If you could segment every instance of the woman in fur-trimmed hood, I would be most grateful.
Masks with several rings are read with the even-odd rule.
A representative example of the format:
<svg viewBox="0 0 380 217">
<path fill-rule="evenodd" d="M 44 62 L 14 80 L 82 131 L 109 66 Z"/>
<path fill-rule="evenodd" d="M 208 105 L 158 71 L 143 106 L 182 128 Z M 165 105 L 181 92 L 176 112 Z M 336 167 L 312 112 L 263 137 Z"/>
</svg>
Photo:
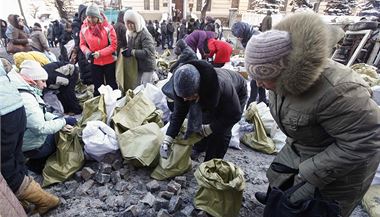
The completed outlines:
<svg viewBox="0 0 380 217">
<path fill-rule="evenodd" d="M 256 80 L 258 85 L 270 90 L 269 101 L 271 113 L 280 128 L 287 136 L 287 143 L 277 156 L 274 161 L 292 168 L 299 174 L 281 173 L 272 165 L 266 173 L 271 187 L 278 187 L 286 189 L 302 181 L 307 182 L 290 196 L 290 202 L 294 203 L 313 196 L 316 186 L 320 189 L 323 198 L 338 200 L 343 217 L 348 217 L 367 191 L 373 178 L 380 160 L 380 110 L 376 104 L 371 98 L 371 93 L 367 84 L 352 69 L 328 59 L 331 46 L 330 40 L 335 40 L 330 36 L 327 25 L 315 13 L 301 13 L 287 17 L 279 23 L 271 30 L 252 37 L 248 43 L 245 54 L 246 66 L 251 76 Z M 266 198 L 261 194 L 256 194 L 259 201 L 266 202 Z"/>
</svg>

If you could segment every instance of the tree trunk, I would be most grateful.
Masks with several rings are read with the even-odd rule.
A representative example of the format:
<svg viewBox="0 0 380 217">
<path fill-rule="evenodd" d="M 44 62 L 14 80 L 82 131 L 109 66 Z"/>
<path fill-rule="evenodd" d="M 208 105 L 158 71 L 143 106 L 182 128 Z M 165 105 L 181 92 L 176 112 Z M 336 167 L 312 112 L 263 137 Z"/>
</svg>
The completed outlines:
<svg viewBox="0 0 380 217">
<path fill-rule="evenodd" d="M 204 19 L 206 15 L 206 12 L 209 6 L 210 2 L 210 0 L 203 0 L 203 6 L 201 10 L 201 18 Z"/>
<path fill-rule="evenodd" d="M 21 15 L 24 17 L 24 21 L 26 26 L 28 26 L 26 17 L 25 17 L 22 5 L 21 0 L 18 0 L 19 7 Z"/>
<path fill-rule="evenodd" d="M 61 18 L 64 19 L 68 20 L 68 16 L 65 6 L 64 0 L 56 0 L 54 1 L 55 7 L 56 7 Z"/>
</svg>

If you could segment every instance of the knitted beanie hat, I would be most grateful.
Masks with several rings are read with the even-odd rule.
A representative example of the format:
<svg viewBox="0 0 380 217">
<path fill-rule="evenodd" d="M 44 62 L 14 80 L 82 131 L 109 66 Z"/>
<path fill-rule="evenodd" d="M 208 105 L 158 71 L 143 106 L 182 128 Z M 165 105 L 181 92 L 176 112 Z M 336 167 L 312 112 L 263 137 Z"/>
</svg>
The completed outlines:
<svg viewBox="0 0 380 217">
<path fill-rule="evenodd" d="M 177 96 L 182 97 L 188 97 L 192 96 L 196 93 L 198 93 L 200 82 L 200 74 L 196 67 L 190 64 L 185 64 L 180 67 L 175 71 L 174 76 L 174 89 Z"/>
<path fill-rule="evenodd" d="M 94 5 L 90 5 L 89 7 L 88 5 L 86 12 L 86 16 L 91 16 L 99 18 L 101 20 L 104 18 L 101 15 L 100 11 L 98 7 Z"/>
<path fill-rule="evenodd" d="M 37 62 L 32 60 L 25 60 L 21 63 L 20 68 L 21 68 L 20 73 L 22 75 L 24 75 L 33 80 L 47 80 L 48 78 L 48 73 L 41 67 L 40 63 Z"/>
<path fill-rule="evenodd" d="M 247 70 L 253 79 L 264 80 L 268 80 L 273 79 L 279 76 L 281 72 L 283 65 L 282 59 L 288 55 L 292 51 L 291 41 L 291 37 L 289 33 L 285 31 L 274 30 L 270 30 L 260 34 L 252 36 L 247 45 L 245 52 L 245 66 Z"/>
</svg>

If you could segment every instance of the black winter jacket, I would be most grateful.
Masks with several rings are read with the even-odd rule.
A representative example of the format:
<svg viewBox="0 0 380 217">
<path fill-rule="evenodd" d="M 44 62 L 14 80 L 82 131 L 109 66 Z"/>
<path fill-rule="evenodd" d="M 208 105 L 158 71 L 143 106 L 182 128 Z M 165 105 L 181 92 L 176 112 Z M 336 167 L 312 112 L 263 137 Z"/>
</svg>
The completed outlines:
<svg viewBox="0 0 380 217">
<path fill-rule="evenodd" d="M 208 112 L 211 116 L 211 122 L 209 123 L 213 133 L 222 134 L 240 120 L 247 97 L 247 88 L 245 79 L 239 74 L 233 71 L 226 69 L 214 69 L 212 65 L 204 61 L 197 60 L 188 62 L 185 64 L 191 64 L 197 68 L 200 74 L 199 102 L 203 112 Z M 172 91 L 174 94 L 174 112 L 171 114 L 170 123 L 166 134 L 174 139 L 179 132 L 181 126 L 188 113 L 191 102 L 185 101 L 176 95 L 173 87 Z M 174 82 L 172 78 L 170 82 Z"/>
</svg>

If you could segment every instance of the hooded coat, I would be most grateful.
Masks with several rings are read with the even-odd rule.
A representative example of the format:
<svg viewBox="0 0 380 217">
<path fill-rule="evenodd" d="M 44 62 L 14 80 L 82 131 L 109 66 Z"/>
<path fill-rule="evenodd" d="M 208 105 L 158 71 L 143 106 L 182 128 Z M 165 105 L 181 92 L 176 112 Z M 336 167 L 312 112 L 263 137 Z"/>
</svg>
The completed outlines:
<svg viewBox="0 0 380 217">
<path fill-rule="evenodd" d="M 185 38 L 185 41 L 196 54 L 197 50 L 198 49 L 203 58 L 205 56 L 205 52 L 204 49 L 207 44 L 208 39 L 216 37 L 215 32 L 199 30 L 195 30 L 189 35 Z"/>
<path fill-rule="evenodd" d="M 110 64 L 116 62 L 116 57 L 117 39 L 115 31 L 112 25 L 107 22 L 106 18 L 102 13 L 103 19 L 101 22 L 101 38 L 97 37 L 92 34 L 91 29 L 92 28 L 87 20 L 84 21 L 81 28 L 80 37 L 80 48 L 84 54 L 88 54 L 94 52 L 99 52 L 101 56 L 93 61 L 94 65 L 98 65 L 102 66 Z"/>
<path fill-rule="evenodd" d="M 31 40 L 32 40 L 31 45 L 33 48 L 40 52 L 43 52 L 49 50 L 48 42 L 46 37 L 42 31 L 42 29 L 38 27 L 34 26 L 36 27 L 33 27 L 33 30 L 30 36 Z"/>
<path fill-rule="evenodd" d="M 248 23 L 242 22 L 239 21 L 239 22 L 233 24 L 231 31 L 234 36 L 238 38 L 241 38 L 241 42 L 244 48 L 246 47 L 248 42 L 252 36 L 252 35 L 256 35 L 260 33 L 259 31 L 255 30 L 253 26 L 249 25 Z"/>
<path fill-rule="evenodd" d="M 22 100 L 24 104 L 26 115 L 27 121 L 26 130 L 24 134 L 24 140 L 22 150 L 23 152 L 33 150 L 41 147 L 44 143 L 48 135 L 53 134 L 57 132 L 63 128 L 66 124 L 65 119 L 61 118 L 56 119 L 55 120 L 56 116 L 50 113 L 45 111 L 45 104 L 41 96 L 41 92 L 36 88 L 31 86 L 16 72 L 13 70 L 8 73 L 8 75 L 11 81 L 17 88 L 21 95 Z"/>
<path fill-rule="evenodd" d="M 155 53 L 155 43 L 153 38 L 145 26 L 145 22 L 142 17 L 136 12 L 128 14 L 128 17 L 124 16 L 124 21 L 129 20 L 135 24 L 136 32 L 129 32 L 127 29 L 127 47 L 132 50 L 132 55 L 137 59 L 138 65 L 138 73 L 149 72 L 153 72 L 155 68 L 156 64 Z"/>
<path fill-rule="evenodd" d="M 195 60 L 185 63 L 195 66 L 200 73 L 199 101 L 202 111 L 209 112 L 211 119 L 210 126 L 213 133 L 218 134 L 223 134 L 237 122 L 240 120 L 247 97 L 247 89 L 245 79 L 239 74 L 233 71 L 226 69 L 214 69 L 212 65 L 204 61 Z M 174 110 L 171 116 L 169 126 L 166 134 L 174 139 L 179 132 L 181 126 L 188 113 L 191 102 L 182 100 L 184 99 L 177 96 L 173 88 L 172 92 L 174 93 Z"/>
<path fill-rule="evenodd" d="M 9 15 L 8 18 L 8 23 L 10 24 L 7 29 L 12 29 L 10 34 L 12 36 L 8 37 L 10 40 L 7 45 L 7 52 L 10 53 L 24 52 L 31 51 L 31 48 L 29 44 L 28 37 L 27 33 L 24 31 L 24 27 L 19 25 L 17 20 L 19 16 L 17 15 Z"/>
<path fill-rule="evenodd" d="M 298 170 L 300 175 L 310 184 L 319 188 L 323 197 L 338 201 L 342 209 L 342 216 L 348 217 L 368 189 L 373 178 L 380 160 L 380 110 L 376 104 L 371 98 L 371 92 L 365 81 L 355 72 L 347 67 L 329 59 L 329 33 L 323 21 L 315 14 L 302 13 L 294 15 L 283 20 L 273 28 L 290 32 L 292 43 L 292 50 L 285 60 L 286 67 L 277 78 L 275 92 L 270 91 L 269 100 L 270 111 L 281 130 L 287 135 L 286 144 L 276 157 L 274 161 Z M 276 172 L 270 168 L 266 173 L 271 187 L 279 187 L 292 177 L 292 174 L 285 174 Z"/>
</svg>

